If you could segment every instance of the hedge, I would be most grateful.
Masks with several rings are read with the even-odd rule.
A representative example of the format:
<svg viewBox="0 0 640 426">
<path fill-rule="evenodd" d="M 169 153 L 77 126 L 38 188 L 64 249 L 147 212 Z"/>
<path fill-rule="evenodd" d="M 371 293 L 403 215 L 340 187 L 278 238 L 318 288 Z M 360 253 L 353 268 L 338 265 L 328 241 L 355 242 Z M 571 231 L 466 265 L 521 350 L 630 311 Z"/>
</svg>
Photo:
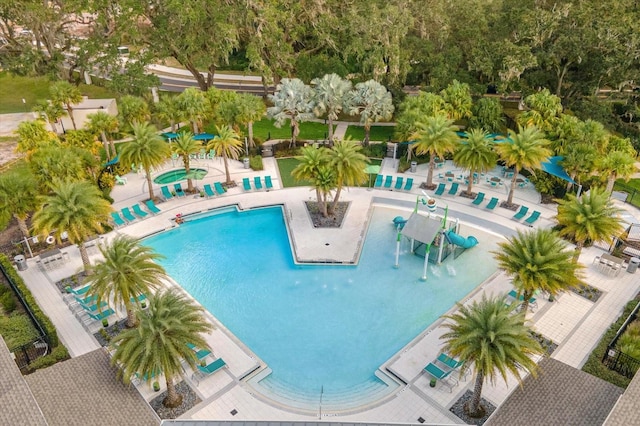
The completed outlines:
<svg viewBox="0 0 640 426">
<path fill-rule="evenodd" d="M 14 284 L 27 307 L 32 313 L 36 320 L 40 325 L 49 339 L 49 344 L 53 349 L 59 345 L 59 339 L 55 327 L 49 318 L 40 308 L 32 294 L 22 279 L 18 274 L 9 260 L 4 254 L 0 254 L 0 265 L 8 277 Z"/>
</svg>

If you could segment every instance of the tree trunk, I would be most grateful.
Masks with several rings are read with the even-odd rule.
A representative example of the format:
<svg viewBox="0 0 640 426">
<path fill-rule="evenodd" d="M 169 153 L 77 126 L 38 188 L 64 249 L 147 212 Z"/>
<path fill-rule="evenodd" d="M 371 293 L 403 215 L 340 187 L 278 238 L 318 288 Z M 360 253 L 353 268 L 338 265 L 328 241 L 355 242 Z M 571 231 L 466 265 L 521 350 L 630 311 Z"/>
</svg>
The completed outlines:
<svg viewBox="0 0 640 426">
<path fill-rule="evenodd" d="M 84 241 L 81 242 L 77 244 L 77 245 L 79 249 L 84 269 L 84 271 L 86 275 L 90 275 L 92 274 L 92 270 L 88 254 L 85 246 Z"/>
<path fill-rule="evenodd" d="M 364 127 L 365 133 L 364 146 L 367 147 L 369 146 L 370 140 L 370 131 L 371 125 L 369 124 L 365 124 Z"/>
<path fill-rule="evenodd" d="M 118 156 L 115 144 L 113 140 L 109 140 L 109 144 L 111 149 L 112 154 L 112 158 L 116 158 Z"/>
<path fill-rule="evenodd" d="M 216 68 L 215 64 L 210 64 L 208 68 L 207 79 L 207 89 L 214 86 L 214 80 L 216 69 Z"/>
<path fill-rule="evenodd" d="M 328 120 L 328 139 L 331 147 L 333 144 L 333 120 L 331 116 L 332 115 L 329 115 Z"/>
<path fill-rule="evenodd" d="M 126 325 L 127 328 L 132 328 L 136 326 L 137 320 L 137 319 L 135 311 L 132 305 L 131 307 L 130 305 L 126 307 L 127 316 Z"/>
<path fill-rule="evenodd" d="M 253 121 L 249 121 L 247 124 L 248 134 L 248 138 L 250 147 L 255 147 L 255 143 L 253 139 Z"/>
<path fill-rule="evenodd" d="M 68 114 L 72 123 L 74 131 L 75 130 L 77 130 L 75 119 L 73 113 L 73 109 L 70 104 L 67 104 L 67 108 Z"/>
<path fill-rule="evenodd" d="M 145 167 L 146 180 L 147 180 L 149 195 L 149 197 L 152 201 L 154 198 L 153 187 L 151 177 L 150 168 Z"/>
<path fill-rule="evenodd" d="M 516 180 L 518 176 L 520 170 L 516 167 L 514 167 L 514 173 L 513 177 L 511 181 L 509 195 L 508 194 L 507 204 L 512 204 L 513 200 L 513 198 L 516 186 Z"/>
<path fill-rule="evenodd" d="M 14 214 L 14 216 L 16 219 L 18 223 L 19 228 L 23 236 L 23 237 L 28 238 L 30 237 L 30 233 L 26 222 L 26 218 L 21 218 Z"/>
<path fill-rule="evenodd" d="M 173 408 L 179 406 L 182 402 L 183 397 L 177 391 L 173 382 L 172 377 L 166 376 L 167 395 L 163 402 L 163 406 Z"/>
<path fill-rule="evenodd" d="M 197 119 L 196 121 L 195 119 L 191 121 L 192 125 L 192 127 L 194 135 L 197 135 L 199 133 L 198 130 L 198 126 Z"/>
<path fill-rule="evenodd" d="M 321 192 L 319 188 L 316 188 L 315 191 L 316 191 L 316 195 L 317 203 L 319 207 L 320 208 L 321 208 L 320 206 L 322 202 L 322 196 Z"/>
<path fill-rule="evenodd" d="M 610 172 L 612 173 L 609 173 L 607 180 L 606 192 L 611 193 L 613 190 L 614 185 L 616 178 L 617 180 L 617 174 L 614 172 Z"/>
<path fill-rule="evenodd" d="M 101 137 L 105 151 L 106 157 L 107 162 L 111 161 L 110 148 L 108 141 L 106 137 L 106 133 L 103 131 L 101 131 Z"/>
<path fill-rule="evenodd" d="M 171 132 L 174 133 L 176 132 L 176 121 L 174 119 L 170 119 L 170 124 Z"/>
<path fill-rule="evenodd" d="M 56 134 L 58 134 L 57 130 L 56 121 L 49 121 L 50 127 L 51 125 L 52 131 Z"/>
<path fill-rule="evenodd" d="M 334 213 L 338 203 L 340 195 L 341 195 L 342 185 L 339 185 L 337 188 L 335 196 L 332 204 L 329 210 L 329 213 L 332 214 Z"/>
<path fill-rule="evenodd" d="M 322 202 L 319 205 L 323 217 L 328 217 L 327 202 L 327 194 L 326 194 L 322 192 L 321 193 Z"/>
<path fill-rule="evenodd" d="M 532 292 L 530 291 L 526 291 L 526 290 L 522 292 L 523 301 L 521 305 L 521 309 L 526 319 L 526 317 L 529 307 L 529 301 L 532 296 Z"/>
<path fill-rule="evenodd" d="M 193 76 L 196 80 L 200 89 L 205 92 L 208 90 L 207 82 L 204 77 L 191 62 L 186 61 L 185 60 L 186 64 L 179 60 L 179 58 L 174 55 L 171 55 L 179 62 L 183 64 L 188 71 L 190 71 Z"/>
<path fill-rule="evenodd" d="M 226 183 L 228 184 L 232 183 L 230 176 L 230 174 L 228 164 L 228 160 L 226 151 L 224 151 L 222 152 L 225 169 L 226 177 Z"/>
<path fill-rule="evenodd" d="M 291 121 L 291 140 L 289 148 L 294 148 L 296 145 L 296 139 L 300 132 L 298 122 L 292 118 L 290 121 Z"/>
<path fill-rule="evenodd" d="M 433 174 L 435 166 L 435 156 L 431 153 L 430 158 L 428 172 L 427 177 L 427 181 L 426 183 L 428 187 L 432 186 L 433 184 Z"/>
<path fill-rule="evenodd" d="M 472 417 L 482 417 L 485 410 L 482 408 L 480 403 L 481 399 L 481 395 L 483 384 L 484 379 L 484 375 L 482 371 L 477 372 L 476 380 L 472 397 L 465 406 L 465 410 L 468 415 Z"/>
<path fill-rule="evenodd" d="M 468 194 L 471 194 L 472 192 L 473 183 L 474 179 L 474 175 L 475 171 L 472 169 L 470 169 L 469 172 L 469 181 L 467 191 Z"/>
<path fill-rule="evenodd" d="M 181 155 L 183 156 L 183 164 L 185 169 L 185 173 L 188 177 L 189 176 L 190 170 L 190 162 L 189 155 L 185 153 L 185 154 Z M 193 183 L 191 178 L 187 178 L 187 193 L 192 193 L 194 192 Z"/>
<path fill-rule="evenodd" d="M 577 241 L 576 243 L 576 247 L 574 251 L 573 257 L 572 259 L 574 263 L 577 263 L 582 249 L 584 245 L 584 241 Z"/>
</svg>

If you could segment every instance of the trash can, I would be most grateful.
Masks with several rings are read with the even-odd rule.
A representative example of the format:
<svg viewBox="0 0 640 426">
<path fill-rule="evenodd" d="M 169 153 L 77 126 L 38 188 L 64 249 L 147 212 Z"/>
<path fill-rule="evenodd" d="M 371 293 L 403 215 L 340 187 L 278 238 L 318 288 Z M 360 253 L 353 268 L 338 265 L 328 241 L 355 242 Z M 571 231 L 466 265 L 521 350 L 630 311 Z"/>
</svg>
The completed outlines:
<svg viewBox="0 0 640 426">
<path fill-rule="evenodd" d="M 244 158 L 243 161 L 244 170 L 245 169 L 249 169 L 250 167 L 250 160 L 248 158 Z"/>
<path fill-rule="evenodd" d="M 412 161 L 410 164 L 410 172 L 415 173 L 417 170 L 417 163 L 416 161 Z"/>
<path fill-rule="evenodd" d="M 628 264 L 627 271 L 629 273 L 635 273 L 638 268 L 638 267 L 640 264 L 640 258 L 635 257 L 631 257 Z"/>
<path fill-rule="evenodd" d="M 17 270 L 22 271 L 27 270 L 28 266 L 25 257 L 22 255 L 18 255 L 14 257 L 15 264 L 16 263 Z"/>
<path fill-rule="evenodd" d="M 270 146 L 263 146 L 262 149 L 262 157 L 272 157 L 273 155 L 272 147 Z"/>
</svg>

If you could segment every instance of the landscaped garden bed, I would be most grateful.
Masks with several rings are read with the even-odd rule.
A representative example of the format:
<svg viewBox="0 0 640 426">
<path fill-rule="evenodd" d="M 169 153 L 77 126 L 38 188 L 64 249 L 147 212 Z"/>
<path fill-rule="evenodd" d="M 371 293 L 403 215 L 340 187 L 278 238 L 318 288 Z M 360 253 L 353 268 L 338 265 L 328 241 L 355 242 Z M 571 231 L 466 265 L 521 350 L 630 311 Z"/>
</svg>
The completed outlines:
<svg viewBox="0 0 640 426">
<path fill-rule="evenodd" d="M 596 303 L 603 293 L 602 291 L 596 288 L 586 284 L 576 288 L 572 288 L 572 291 L 580 296 L 589 300 Z"/>
<path fill-rule="evenodd" d="M 478 425 L 483 425 L 486 421 L 497 408 L 485 399 L 481 397 L 481 406 L 484 408 L 485 412 L 484 416 L 477 418 L 471 417 L 466 414 L 464 410 L 464 406 L 471 398 L 473 394 L 472 390 L 467 390 L 453 405 L 449 410 L 453 413 L 467 424 Z"/>
<path fill-rule="evenodd" d="M 202 401 L 185 381 L 182 381 L 175 386 L 178 393 L 182 395 L 183 399 L 180 406 L 173 408 L 168 408 L 164 406 L 162 402 L 166 397 L 166 391 L 163 392 L 151 401 L 150 405 L 161 419 L 173 419 L 177 418 L 191 409 Z"/>
</svg>

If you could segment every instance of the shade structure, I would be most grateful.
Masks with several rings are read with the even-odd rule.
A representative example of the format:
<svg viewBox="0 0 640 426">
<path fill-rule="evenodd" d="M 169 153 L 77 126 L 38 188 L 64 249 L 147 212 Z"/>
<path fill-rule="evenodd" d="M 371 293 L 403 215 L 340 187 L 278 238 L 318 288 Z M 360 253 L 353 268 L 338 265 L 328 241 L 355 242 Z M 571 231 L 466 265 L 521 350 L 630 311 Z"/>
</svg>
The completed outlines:
<svg viewBox="0 0 640 426">
<path fill-rule="evenodd" d="M 216 135 L 215 135 L 208 133 L 199 133 L 192 138 L 195 140 L 203 140 L 205 141 L 213 139 Z"/>
<path fill-rule="evenodd" d="M 178 133 L 172 132 L 164 132 L 166 133 L 162 133 L 161 136 L 168 140 L 176 139 L 178 137 Z"/>
<path fill-rule="evenodd" d="M 541 163 L 541 168 L 546 172 L 552 175 L 569 182 L 573 184 L 577 184 L 566 172 L 560 163 L 561 163 L 564 157 L 560 156 L 552 156 L 546 161 Z"/>
<path fill-rule="evenodd" d="M 381 166 L 379 165 L 369 165 L 365 168 L 364 172 L 368 174 L 377 174 L 380 172 L 381 168 Z"/>
<path fill-rule="evenodd" d="M 111 160 L 104 164 L 104 167 L 108 167 L 117 164 L 119 161 L 119 156 L 116 156 Z"/>
<path fill-rule="evenodd" d="M 404 236 L 426 244 L 431 244 L 442 227 L 442 220 L 420 215 L 416 213 L 412 213 L 402 230 L 401 233 Z"/>
</svg>

